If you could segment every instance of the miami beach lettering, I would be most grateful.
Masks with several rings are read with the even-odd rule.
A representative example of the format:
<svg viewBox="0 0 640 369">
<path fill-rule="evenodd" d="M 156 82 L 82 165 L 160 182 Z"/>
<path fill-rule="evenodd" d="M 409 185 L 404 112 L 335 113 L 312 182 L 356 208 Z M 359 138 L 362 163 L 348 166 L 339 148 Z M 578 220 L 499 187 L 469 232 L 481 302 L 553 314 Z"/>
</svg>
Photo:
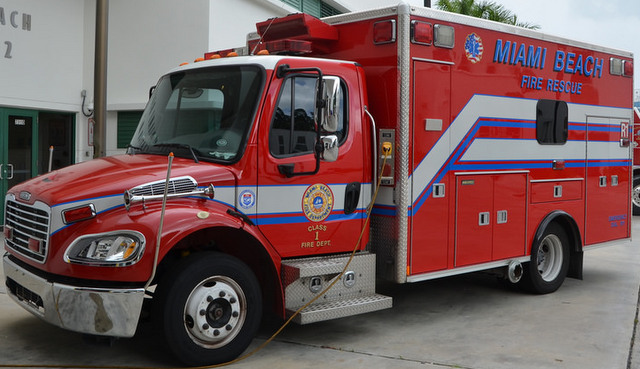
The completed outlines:
<svg viewBox="0 0 640 369">
<path fill-rule="evenodd" d="M 498 39 L 495 46 L 493 62 L 535 69 L 544 70 L 547 62 L 547 49 L 539 46 Z M 575 53 L 556 50 L 553 61 L 553 71 L 574 75 L 581 75 L 586 77 L 601 78 L 604 65 L 604 59 Z M 573 94 L 582 94 L 582 83 L 555 79 L 547 79 L 533 75 L 522 75 L 521 82 L 521 88 Z"/>
</svg>

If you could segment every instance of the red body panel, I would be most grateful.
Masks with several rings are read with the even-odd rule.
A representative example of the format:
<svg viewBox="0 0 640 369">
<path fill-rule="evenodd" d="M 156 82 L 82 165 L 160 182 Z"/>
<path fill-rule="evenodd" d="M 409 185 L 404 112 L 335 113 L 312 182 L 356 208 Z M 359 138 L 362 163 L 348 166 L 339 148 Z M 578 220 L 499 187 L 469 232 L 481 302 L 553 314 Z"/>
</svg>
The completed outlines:
<svg viewBox="0 0 640 369">
<path fill-rule="evenodd" d="M 404 57 L 409 58 L 409 173 L 413 200 L 409 212 L 409 238 L 407 246 L 409 274 L 419 274 L 528 255 L 537 229 L 547 215 L 557 210 L 565 211 L 576 223 L 582 242 L 587 245 L 629 237 L 629 157 L 602 156 L 601 143 L 615 144 L 621 138 L 614 119 L 603 123 L 587 121 L 590 107 L 608 107 L 621 108 L 615 115 L 625 117 L 631 104 L 632 78 L 610 74 L 609 60 L 620 56 L 599 51 L 586 45 L 578 46 L 479 27 L 412 15 L 412 20 L 454 27 L 455 39 L 453 48 L 448 48 L 410 43 L 410 50 Z M 401 27 L 397 17 L 381 17 L 359 21 L 334 24 L 341 37 L 323 57 L 354 60 L 361 64 L 366 72 L 370 106 L 380 128 L 400 129 L 400 54 L 397 43 L 373 45 L 373 24 L 391 18 Z M 513 160 L 510 152 L 468 152 L 473 145 L 483 139 L 527 141 L 536 141 L 535 109 L 505 113 L 497 102 L 493 108 L 470 106 L 477 96 L 498 97 L 503 101 L 527 102 L 540 99 L 561 100 L 573 105 L 571 111 L 584 106 L 585 113 L 570 113 L 568 141 L 573 147 L 570 151 L 546 145 L 553 154 Z M 495 224 L 496 211 L 508 209 L 509 224 L 478 227 L 478 212 L 491 208 L 491 224 Z M 454 127 L 473 109 L 478 110 L 477 120 L 459 141 L 452 139 Z M 374 212 L 375 216 L 393 217 L 397 210 L 393 203 L 379 203 Z M 448 141 L 448 146 L 441 142 L 440 149 L 448 152 L 448 160 L 430 161 L 430 154 L 438 141 Z M 480 45 L 480 56 L 471 59 L 464 47 L 473 34 L 472 41 Z M 435 198 L 431 195 L 433 183 L 445 184 L 446 196 Z M 441 128 L 435 130 L 425 129 L 426 119 L 441 121 Z M 473 190 L 465 191 L 461 185 L 467 178 L 478 184 Z M 424 166 L 432 166 L 435 175 L 424 178 L 420 172 Z M 588 152 L 587 157 L 573 158 L 569 151 Z M 468 156 L 496 158 L 491 160 L 460 160 Z M 602 187 L 598 181 L 601 176 L 608 178 L 609 185 Z M 562 186 L 562 195 L 554 197 L 555 186 Z M 516 170 L 527 174 L 498 174 Z M 617 185 L 611 186 L 612 177 L 617 177 Z M 554 160 L 562 164 L 552 170 Z"/>
</svg>

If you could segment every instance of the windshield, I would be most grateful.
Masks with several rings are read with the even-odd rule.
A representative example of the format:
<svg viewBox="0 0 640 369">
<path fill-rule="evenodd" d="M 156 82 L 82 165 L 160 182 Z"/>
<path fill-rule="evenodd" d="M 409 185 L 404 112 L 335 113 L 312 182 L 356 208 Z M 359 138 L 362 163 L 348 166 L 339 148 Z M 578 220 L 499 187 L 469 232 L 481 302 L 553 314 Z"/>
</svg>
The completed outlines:
<svg viewBox="0 0 640 369">
<path fill-rule="evenodd" d="M 164 76 L 155 89 L 132 139 L 129 151 L 139 153 L 166 154 L 171 151 L 177 156 L 227 163 L 238 161 L 242 155 L 264 82 L 262 68 L 255 66 L 226 66 L 186 71 Z"/>
</svg>

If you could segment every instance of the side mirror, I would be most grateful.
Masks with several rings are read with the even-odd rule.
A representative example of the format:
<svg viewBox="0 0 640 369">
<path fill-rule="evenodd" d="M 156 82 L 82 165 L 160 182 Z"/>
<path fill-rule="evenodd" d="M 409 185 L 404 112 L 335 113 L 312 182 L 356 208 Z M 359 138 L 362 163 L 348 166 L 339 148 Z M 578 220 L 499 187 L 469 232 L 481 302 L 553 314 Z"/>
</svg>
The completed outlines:
<svg viewBox="0 0 640 369">
<path fill-rule="evenodd" d="M 323 131 L 330 133 L 336 132 L 338 130 L 341 117 L 343 97 L 342 96 L 341 82 L 338 77 L 330 76 L 323 77 L 324 90 L 323 99 L 325 102 L 324 107 L 322 110 L 321 123 L 321 127 Z"/>
<path fill-rule="evenodd" d="M 338 139 L 336 135 L 329 135 L 325 136 L 322 136 L 321 140 L 322 140 L 323 149 L 321 155 L 321 160 L 328 162 L 333 162 L 337 160 L 339 151 L 338 146 Z"/>
</svg>

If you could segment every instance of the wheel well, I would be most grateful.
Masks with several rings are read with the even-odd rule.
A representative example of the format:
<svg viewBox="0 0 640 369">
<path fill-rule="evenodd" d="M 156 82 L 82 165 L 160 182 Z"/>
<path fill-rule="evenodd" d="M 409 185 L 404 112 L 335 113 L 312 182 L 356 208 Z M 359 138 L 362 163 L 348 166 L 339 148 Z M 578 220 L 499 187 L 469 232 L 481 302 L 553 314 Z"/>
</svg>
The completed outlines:
<svg viewBox="0 0 640 369">
<path fill-rule="evenodd" d="M 534 244 L 539 242 L 541 236 L 547 227 L 552 223 L 558 224 L 567 234 L 570 244 L 570 262 L 568 276 L 574 278 L 579 279 L 583 278 L 583 246 L 581 234 L 577 224 L 573 218 L 568 214 L 562 211 L 558 211 L 550 214 L 543 220 L 538 228 L 534 242 Z"/>
<path fill-rule="evenodd" d="M 156 278 L 154 283 L 158 282 L 167 271 L 171 270 L 178 261 L 191 254 L 206 251 L 217 251 L 235 257 L 247 265 L 253 272 L 260 283 L 263 300 L 263 307 L 270 308 L 278 315 L 282 315 L 283 308 L 283 300 L 279 277 L 272 259 L 259 241 L 243 230 L 225 227 L 214 227 L 197 231 L 188 235 L 177 243 L 165 256 L 159 264 Z"/>
</svg>

